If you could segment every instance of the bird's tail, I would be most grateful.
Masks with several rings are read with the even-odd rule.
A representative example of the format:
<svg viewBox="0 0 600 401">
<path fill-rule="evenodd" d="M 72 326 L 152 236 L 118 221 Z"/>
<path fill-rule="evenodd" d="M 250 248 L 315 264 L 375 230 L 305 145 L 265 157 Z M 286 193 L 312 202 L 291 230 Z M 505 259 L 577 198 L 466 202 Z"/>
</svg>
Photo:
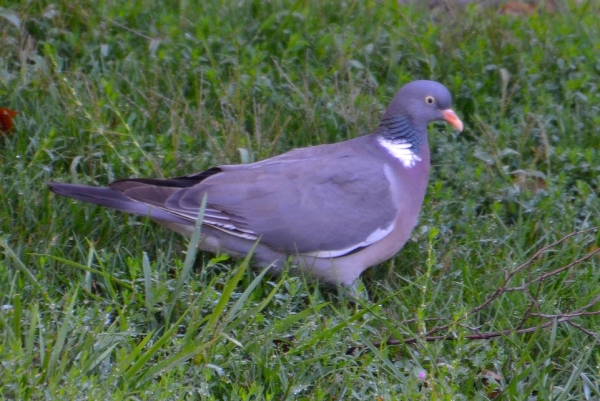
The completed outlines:
<svg viewBox="0 0 600 401">
<path fill-rule="evenodd" d="M 154 219 L 171 222 L 188 224 L 189 222 L 162 210 L 141 202 L 133 200 L 117 190 L 107 187 L 97 187 L 63 183 L 51 182 L 48 184 L 52 192 L 78 200 L 89 203 L 107 207 L 121 211 L 143 216 L 148 216 Z"/>
</svg>

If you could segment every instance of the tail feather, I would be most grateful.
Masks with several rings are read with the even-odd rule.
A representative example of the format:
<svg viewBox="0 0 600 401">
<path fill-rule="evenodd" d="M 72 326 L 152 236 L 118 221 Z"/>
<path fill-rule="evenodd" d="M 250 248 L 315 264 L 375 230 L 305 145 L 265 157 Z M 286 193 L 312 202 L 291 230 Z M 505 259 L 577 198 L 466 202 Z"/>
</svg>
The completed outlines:
<svg viewBox="0 0 600 401">
<path fill-rule="evenodd" d="M 52 192 L 78 200 L 89 203 L 107 207 L 125 212 L 143 216 L 148 216 L 154 219 L 183 224 L 193 224 L 193 222 L 181 218 L 160 209 L 154 208 L 147 204 L 131 199 L 120 192 L 114 189 L 106 187 L 96 187 L 64 183 L 50 182 L 48 184 Z"/>
</svg>

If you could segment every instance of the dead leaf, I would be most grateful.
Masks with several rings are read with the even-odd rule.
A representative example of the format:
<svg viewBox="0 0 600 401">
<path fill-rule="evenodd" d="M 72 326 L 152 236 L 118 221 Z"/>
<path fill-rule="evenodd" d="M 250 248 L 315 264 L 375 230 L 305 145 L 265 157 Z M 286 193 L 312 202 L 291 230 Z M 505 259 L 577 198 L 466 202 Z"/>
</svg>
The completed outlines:
<svg viewBox="0 0 600 401">
<path fill-rule="evenodd" d="M 501 393 L 501 389 L 500 386 L 503 380 L 502 376 L 491 370 L 483 369 L 481 373 L 483 374 L 482 383 L 486 388 L 487 396 L 491 399 L 498 397 Z M 493 385 L 494 384 L 493 388 L 488 388 Z"/>
<path fill-rule="evenodd" d="M 538 9 L 540 12 L 543 8 L 537 6 L 536 2 L 528 1 L 509 1 L 501 8 L 500 13 L 513 16 L 528 16 L 534 14 Z M 554 1 L 549 0 L 544 3 L 544 10 L 548 13 L 553 13 L 557 11 L 557 7 Z"/>
<path fill-rule="evenodd" d="M 504 5 L 501 10 L 501 13 L 514 16 L 522 16 L 529 15 L 535 12 L 535 8 L 536 8 L 534 4 L 529 4 L 515 1 L 511 1 Z"/>
<path fill-rule="evenodd" d="M 14 128 L 13 120 L 12 120 L 18 113 L 17 111 L 11 110 L 7 108 L 0 108 L 0 132 L 3 133 L 9 133 L 7 132 Z"/>
<path fill-rule="evenodd" d="M 291 348 L 291 347 L 295 341 L 295 337 L 293 336 L 289 336 L 284 338 L 278 339 L 273 339 L 273 344 L 280 350 L 284 353 L 287 353 Z"/>
<path fill-rule="evenodd" d="M 547 188 L 546 178 L 544 174 L 538 171 L 516 170 L 510 173 L 514 176 L 514 182 L 521 191 L 531 192 L 532 194 L 536 195 L 543 191 L 545 191 Z"/>
</svg>

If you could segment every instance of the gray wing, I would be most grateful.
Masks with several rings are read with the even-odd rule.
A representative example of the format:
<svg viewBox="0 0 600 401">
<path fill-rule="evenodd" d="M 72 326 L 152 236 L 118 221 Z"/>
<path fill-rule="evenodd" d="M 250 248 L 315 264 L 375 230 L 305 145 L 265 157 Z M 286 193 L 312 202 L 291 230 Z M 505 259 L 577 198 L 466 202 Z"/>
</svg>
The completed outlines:
<svg viewBox="0 0 600 401">
<path fill-rule="evenodd" d="M 196 220 L 203 197 L 207 194 L 207 206 L 203 223 L 242 238 L 254 240 L 260 238 L 261 242 L 276 251 L 334 257 L 352 252 L 379 240 L 392 230 L 397 209 L 391 197 L 390 184 L 384 173 L 383 162 L 373 157 L 352 149 L 330 145 L 297 150 L 265 161 L 247 165 L 221 166 L 192 185 L 196 176 L 182 177 L 170 180 L 121 180 L 110 186 L 130 198 L 192 222 Z"/>
</svg>

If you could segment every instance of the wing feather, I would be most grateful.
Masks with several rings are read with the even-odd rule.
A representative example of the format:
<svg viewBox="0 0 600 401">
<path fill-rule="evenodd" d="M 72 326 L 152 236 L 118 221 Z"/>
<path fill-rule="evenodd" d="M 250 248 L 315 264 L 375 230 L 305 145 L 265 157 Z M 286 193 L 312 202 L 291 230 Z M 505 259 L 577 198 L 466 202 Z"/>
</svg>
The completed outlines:
<svg viewBox="0 0 600 401">
<path fill-rule="evenodd" d="M 119 181 L 115 187 L 129 197 L 195 223 L 203 197 L 207 194 L 207 206 L 203 223 L 237 237 L 254 240 L 260 238 L 261 242 L 276 251 L 305 254 L 321 257 L 338 257 L 377 242 L 392 231 L 396 210 L 390 191 L 390 183 L 384 172 L 384 162 L 373 155 L 361 151 L 365 146 L 356 141 L 354 148 L 348 140 L 342 148 L 337 144 L 297 150 L 265 161 L 246 165 L 222 166 L 208 174 L 197 174 L 199 181 L 191 186 L 186 178 L 178 177 L 173 188 L 168 185 L 168 180 L 162 180 L 160 185 L 132 180 Z"/>
</svg>

